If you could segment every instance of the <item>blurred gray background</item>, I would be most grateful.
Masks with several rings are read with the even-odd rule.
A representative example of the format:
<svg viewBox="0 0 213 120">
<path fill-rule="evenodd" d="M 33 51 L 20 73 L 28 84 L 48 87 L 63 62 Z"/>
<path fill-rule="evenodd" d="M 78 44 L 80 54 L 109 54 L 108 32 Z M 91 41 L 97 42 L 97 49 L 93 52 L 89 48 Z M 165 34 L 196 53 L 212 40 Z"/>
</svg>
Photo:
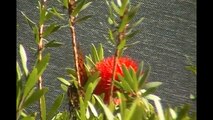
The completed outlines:
<svg viewBox="0 0 213 120">
<path fill-rule="evenodd" d="M 134 37 L 131 41 L 140 41 L 140 43 L 126 50 L 125 54 L 139 61 L 143 60 L 147 62 L 151 65 L 151 73 L 148 81 L 160 81 L 164 84 L 158 88 L 156 95 L 161 97 L 164 108 L 168 105 L 175 106 L 179 106 L 185 103 L 188 103 L 192 105 L 192 111 L 196 111 L 196 102 L 189 99 L 190 94 L 196 95 L 196 76 L 184 68 L 188 63 L 185 55 L 192 57 L 192 62 L 196 65 L 196 0 L 131 0 L 133 5 L 137 5 L 139 3 L 143 3 L 134 21 L 142 17 L 146 19 L 136 29 L 142 31 Z M 48 52 L 52 53 L 49 65 L 43 76 L 44 78 L 44 85 L 50 89 L 47 95 L 47 105 L 51 104 L 58 94 L 63 93 L 60 87 L 60 83 L 57 79 L 57 77 L 64 77 L 66 73 L 65 68 L 69 67 L 73 67 L 73 58 L 71 44 L 70 32 L 69 28 L 62 28 L 57 32 L 49 36 L 48 40 L 55 40 L 65 43 L 62 47 L 58 48 L 48 49 L 44 54 Z M 113 47 L 108 43 L 104 36 L 107 35 L 107 30 L 108 26 L 107 19 L 108 11 L 104 0 L 94 0 L 90 7 L 81 13 L 82 16 L 88 14 L 93 15 L 93 17 L 82 23 L 77 26 L 77 36 L 82 50 L 85 55 L 89 54 L 91 43 L 95 44 L 102 43 L 105 50 L 105 56 L 111 56 L 114 52 Z M 22 11 L 37 24 L 39 15 L 37 7 L 37 0 L 17 0 L 17 46 L 22 43 L 27 51 L 29 69 L 35 61 L 35 52 L 30 48 L 37 48 L 36 44 L 35 44 L 33 35 L 23 16 L 21 15 L 20 11 Z M 55 6 L 61 12 L 67 15 L 67 11 L 62 9 L 59 5 L 56 0 L 47 0 L 47 6 Z M 49 22 L 55 22 L 62 25 L 67 24 L 67 16 L 65 20 L 54 19 Z M 29 110 L 34 110 L 38 106 L 32 106 Z"/>
</svg>

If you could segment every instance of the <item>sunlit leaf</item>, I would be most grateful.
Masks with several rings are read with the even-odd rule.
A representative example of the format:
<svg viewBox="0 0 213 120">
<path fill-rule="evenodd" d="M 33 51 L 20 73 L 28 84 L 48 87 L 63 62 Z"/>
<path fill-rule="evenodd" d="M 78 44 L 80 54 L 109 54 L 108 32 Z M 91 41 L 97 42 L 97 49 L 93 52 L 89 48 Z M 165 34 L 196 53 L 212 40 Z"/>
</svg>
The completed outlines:
<svg viewBox="0 0 213 120">
<path fill-rule="evenodd" d="M 94 95 L 94 96 L 103 109 L 106 116 L 108 120 L 114 120 L 114 117 L 112 113 L 109 109 L 98 96 Z"/>
<path fill-rule="evenodd" d="M 21 120 L 35 120 L 35 117 L 31 116 L 26 116 L 28 117 L 25 117 Z"/>
<path fill-rule="evenodd" d="M 130 86 L 124 77 L 123 77 L 119 74 L 118 73 L 118 78 L 121 82 L 122 83 L 121 86 L 122 84 L 122 89 L 129 92 L 133 92 L 132 88 Z"/>
<path fill-rule="evenodd" d="M 144 72 L 142 71 L 141 73 L 138 72 L 138 74 L 137 74 L 140 77 L 138 79 L 139 80 L 139 88 L 142 88 L 150 73 L 150 70 L 151 69 L 149 65 L 147 70 L 146 70 Z M 141 75 L 141 74 L 143 74 Z M 143 64 L 142 64 L 143 65 Z M 143 72 L 143 73 L 142 72 Z"/>
<path fill-rule="evenodd" d="M 110 2 L 112 7 L 117 14 L 121 15 L 121 13 L 119 7 L 113 2 L 115 1 L 112 1 Z"/>
<path fill-rule="evenodd" d="M 99 58 L 99 60 L 105 59 L 104 58 L 104 50 L 102 44 L 100 43 L 97 49 L 98 54 Z"/>
<path fill-rule="evenodd" d="M 61 16 L 64 15 L 60 13 L 55 9 L 57 8 L 52 7 L 52 8 L 49 12 L 61 19 L 63 20 L 65 19 Z"/>
<path fill-rule="evenodd" d="M 160 102 L 161 99 L 157 96 L 155 95 L 150 94 L 146 96 L 146 98 L 154 101 L 155 107 L 156 107 L 159 119 L 160 120 L 165 120 L 164 114 L 162 106 Z"/>
<path fill-rule="evenodd" d="M 36 83 L 39 77 L 37 74 L 37 70 L 35 67 L 31 73 L 29 73 L 29 76 L 25 85 L 23 96 L 25 98 L 34 86 Z"/>
<path fill-rule="evenodd" d="M 65 85 L 69 86 L 70 84 L 70 82 L 69 82 L 63 78 L 59 77 L 57 79 L 63 83 Z"/>
<path fill-rule="evenodd" d="M 85 89 L 87 89 L 87 88 L 90 83 L 94 83 L 97 82 L 98 78 L 99 80 L 99 74 L 101 73 L 98 72 L 93 73 L 91 76 L 90 75 L 85 85 L 84 86 Z"/>
<path fill-rule="evenodd" d="M 27 76 L 28 74 L 27 61 L 27 56 L 24 48 L 20 43 L 19 50 L 19 51 L 21 59 L 22 66 L 24 70 L 25 75 Z"/>
<path fill-rule="evenodd" d="M 132 105 L 127 115 L 126 120 L 140 120 L 142 118 L 143 114 L 142 110 L 143 108 L 143 107 L 139 100 L 137 98 L 132 104 Z"/>
<path fill-rule="evenodd" d="M 88 100 L 88 105 L 90 109 L 95 117 L 98 117 L 98 114 L 95 108 L 91 102 L 89 101 Z"/>
<path fill-rule="evenodd" d="M 41 114 L 41 118 L 42 120 L 46 120 L 46 102 L 44 94 L 42 97 L 41 95 L 41 102 L 40 106 Z"/>
<path fill-rule="evenodd" d="M 43 88 L 43 89 L 35 91 L 36 92 L 33 92 L 31 96 L 24 102 L 23 107 L 24 108 L 25 108 L 39 100 L 41 96 L 45 94 L 48 90 L 47 88 Z"/>
<path fill-rule="evenodd" d="M 52 105 L 48 113 L 47 114 L 47 120 L 52 120 L 52 119 L 57 112 L 57 111 L 62 104 L 64 98 L 64 94 L 62 94 L 58 96 Z"/>
<path fill-rule="evenodd" d="M 37 26 L 34 26 L 33 29 L 34 38 L 36 43 L 38 44 L 40 39 L 39 38 L 39 30 Z"/>
<path fill-rule="evenodd" d="M 159 87 L 162 83 L 163 82 L 150 82 L 148 83 L 144 86 L 146 89 Z"/>
<path fill-rule="evenodd" d="M 93 43 L 92 46 L 91 51 L 92 55 L 91 53 L 93 61 L 96 63 L 100 61 L 96 47 L 95 47 Z"/>
<path fill-rule="evenodd" d="M 67 86 L 63 84 L 61 84 L 61 89 L 65 92 L 67 92 L 68 86 Z"/>
<path fill-rule="evenodd" d="M 122 5 L 120 9 L 120 15 L 123 16 L 125 12 L 126 9 L 128 9 L 127 6 L 129 4 L 129 0 L 122 0 Z"/>
<path fill-rule="evenodd" d="M 63 0 L 63 3 L 64 7 L 68 9 L 68 0 Z"/>
</svg>

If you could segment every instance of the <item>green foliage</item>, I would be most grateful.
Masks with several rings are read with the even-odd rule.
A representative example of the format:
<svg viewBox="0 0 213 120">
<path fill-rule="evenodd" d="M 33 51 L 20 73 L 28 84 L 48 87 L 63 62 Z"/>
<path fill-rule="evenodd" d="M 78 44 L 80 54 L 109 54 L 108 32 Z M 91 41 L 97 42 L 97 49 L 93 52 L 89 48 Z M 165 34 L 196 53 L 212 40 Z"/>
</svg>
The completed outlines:
<svg viewBox="0 0 213 120">
<path fill-rule="evenodd" d="M 46 69 L 50 59 L 50 54 L 46 54 L 42 59 L 37 61 L 31 71 L 28 70 L 27 65 L 27 55 L 25 49 L 21 44 L 19 47 L 20 64 L 17 60 L 16 65 L 16 72 L 17 76 L 16 81 L 16 110 L 17 120 L 21 119 L 26 120 L 35 120 L 37 116 L 37 112 L 29 113 L 25 110 L 30 106 L 36 103 L 41 99 L 40 114 L 42 120 L 68 120 L 73 118 L 69 117 L 76 117 L 72 119 L 88 120 L 167 120 L 196 120 L 196 114 L 189 115 L 190 105 L 184 105 L 180 107 L 171 108 L 171 107 L 164 109 L 161 104 L 161 99 L 157 96 L 153 94 L 162 83 L 160 82 L 147 82 L 151 70 L 151 66 L 146 67 L 143 60 L 139 65 L 137 71 L 132 68 L 128 68 L 124 65 L 121 66 L 123 73 L 118 75 L 118 81 L 113 81 L 115 86 L 119 89 L 114 95 L 111 102 L 109 104 L 105 104 L 103 100 L 103 95 L 96 95 L 93 93 L 97 85 L 101 79 L 100 73 L 95 70 L 95 65 L 104 59 L 104 49 L 101 43 L 97 46 L 92 44 L 91 49 L 91 53 L 87 55 L 84 64 L 87 71 L 88 80 L 82 88 L 78 88 L 75 69 L 71 68 L 67 68 L 66 71 L 70 78 L 68 80 L 59 76 L 58 79 L 61 83 L 62 90 L 67 93 L 69 86 L 74 84 L 81 93 L 77 99 L 79 103 L 79 108 L 71 108 L 75 110 L 67 111 L 68 110 L 59 111 L 60 106 L 64 103 L 68 103 L 70 98 L 64 100 L 65 94 L 58 95 L 50 107 L 46 106 L 45 96 L 48 91 L 48 88 L 36 89 L 36 84 Z M 138 41 L 128 44 L 129 40 L 139 32 L 139 30 L 132 30 L 144 20 L 144 16 L 134 23 L 132 22 L 141 5 L 131 6 L 130 0 L 112 0 L 108 1 L 106 0 L 109 10 L 108 20 L 110 27 L 108 30 L 108 41 L 112 44 L 122 53 L 127 47 L 138 43 Z M 63 20 L 63 14 L 59 13 L 55 7 L 49 8 L 43 7 L 39 1 L 39 24 L 35 23 L 21 11 L 22 14 L 26 20 L 34 35 L 36 44 L 39 44 L 40 40 L 39 27 L 54 16 L 55 16 Z M 72 16 L 76 17 L 75 23 L 79 23 L 89 19 L 92 15 L 86 15 L 80 18 L 77 17 L 79 13 L 88 7 L 92 2 L 85 0 L 77 0 L 75 9 L 71 13 Z M 46 38 L 53 33 L 59 30 L 63 26 L 53 23 L 47 26 L 46 24 L 42 36 Z M 64 44 L 55 40 L 49 41 L 44 44 L 44 48 L 58 47 Z M 190 70 L 196 75 L 196 66 L 186 66 L 186 69 Z M 68 0 L 64 0 L 62 1 L 58 0 L 64 7 L 68 9 Z M 195 100 L 195 96 L 191 95 L 191 98 Z"/>
</svg>

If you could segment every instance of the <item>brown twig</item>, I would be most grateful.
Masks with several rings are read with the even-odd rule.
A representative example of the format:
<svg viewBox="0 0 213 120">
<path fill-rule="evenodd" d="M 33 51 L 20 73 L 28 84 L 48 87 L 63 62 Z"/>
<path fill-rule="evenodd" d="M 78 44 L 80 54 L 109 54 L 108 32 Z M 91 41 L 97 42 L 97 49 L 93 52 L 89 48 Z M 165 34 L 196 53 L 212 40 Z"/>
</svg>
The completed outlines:
<svg viewBox="0 0 213 120">
<path fill-rule="evenodd" d="M 78 54 L 77 43 L 76 38 L 75 23 L 75 17 L 71 15 L 75 7 L 75 0 L 69 0 L 68 6 L 69 20 L 71 35 L 73 48 L 73 52 L 74 56 L 75 66 L 77 77 L 79 87 L 81 87 L 80 74 L 80 69 L 78 65 L 79 61 L 78 60 Z"/>
</svg>

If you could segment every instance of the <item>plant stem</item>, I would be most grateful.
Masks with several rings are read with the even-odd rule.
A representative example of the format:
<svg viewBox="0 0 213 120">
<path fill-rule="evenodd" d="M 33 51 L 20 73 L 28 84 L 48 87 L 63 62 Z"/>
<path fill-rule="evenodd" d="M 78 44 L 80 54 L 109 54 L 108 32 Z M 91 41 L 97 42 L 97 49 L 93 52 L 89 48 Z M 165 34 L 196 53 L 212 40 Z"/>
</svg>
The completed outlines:
<svg viewBox="0 0 213 120">
<path fill-rule="evenodd" d="M 42 36 L 44 29 L 44 24 L 41 24 L 39 27 L 39 37 L 38 52 L 38 61 L 39 63 L 42 59 L 42 55 L 43 45 L 43 36 Z M 42 116 L 42 97 L 44 97 L 43 95 L 39 100 L 39 105 L 40 115 L 40 119 L 42 120 L 43 119 Z M 38 83 L 38 88 L 41 90 L 43 87 L 43 81 L 42 76 L 39 76 Z M 45 8 L 46 0 L 41 0 L 41 4 L 43 10 L 44 6 Z"/>
<path fill-rule="evenodd" d="M 114 82 L 116 74 L 116 68 L 118 67 L 116 67 L 118 63 L 118 59 L 121 51 L 121 49 L 118 49 L 118 47 L 121 42 L 121 41 L 125 39 L 126 27 L 127 29 L 128 24 L 126 24 L 124 30 L 118 33 L 118 37 L 117 38 L 118 40 L 116 50 L 114 56 L 113 71 L 112 79 L 110 93 L 110 102 L 112 102 L 113 98 L 112 100 L 113 96 L 113 92 Z M 120 16 L 120 20 L 122 21 L 123 17 L 124 16 Z M 127 8 L 126 7 L 125 14 L 127 12 Z"/>
<path fill-rule="evenodd" d="M 77 43 L 76 38 L 75 23 L 75 16 L 73 16 L 71 15 L 75 7 L 75 0 L 69 0 L 68 6 L 69 20 L 69 26 L 70 24 L 69 28 L 70 27 L 72 42 L 73 48 L 73 52 L 74 56 L 75 66 L 77 77 L 78 84 L 79 88 L 81 88 L 80 73 L 80 69 L 78 65 L 79 61 L 78 60 L 78 54 Z"/>
</svg>

